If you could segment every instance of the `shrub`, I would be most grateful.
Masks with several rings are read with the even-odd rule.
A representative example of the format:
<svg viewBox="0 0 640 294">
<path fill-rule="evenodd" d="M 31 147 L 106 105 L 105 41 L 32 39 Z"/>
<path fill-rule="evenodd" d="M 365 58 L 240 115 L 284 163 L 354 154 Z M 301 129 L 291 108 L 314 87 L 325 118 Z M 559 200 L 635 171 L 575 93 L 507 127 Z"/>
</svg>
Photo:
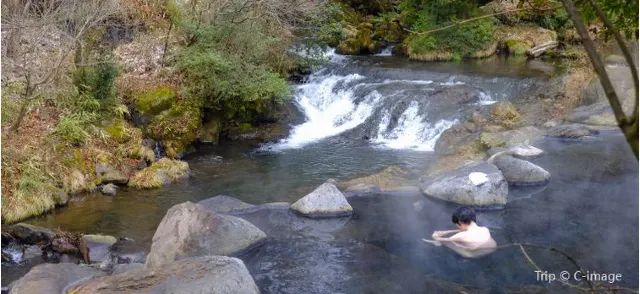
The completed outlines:
<svg viewBox="0 0 640 294">
<path fill-rule="evenodd" d="M 81 114 L 69 114 L 71 115 L 62 116 L 60 120 L 56 126 L 55 132 L 68 142 L 74 145 L 79 145 L 83 144 L 86 140 L 89 134 L 85 129 L 87 127 L 89 119 Z"/>
</svg>

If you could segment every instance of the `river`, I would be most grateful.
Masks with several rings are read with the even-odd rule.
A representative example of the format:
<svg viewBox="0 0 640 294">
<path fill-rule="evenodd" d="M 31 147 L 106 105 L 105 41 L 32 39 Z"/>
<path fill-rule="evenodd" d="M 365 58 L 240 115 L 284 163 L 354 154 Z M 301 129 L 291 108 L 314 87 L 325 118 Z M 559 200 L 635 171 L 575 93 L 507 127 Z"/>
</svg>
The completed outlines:
<svg viewBox="0 0 640 294">
<path fill-rule="evenodd" d="M 329 178 L 344 180 L 373 173 L 390 166 L 398 166 L 417 173 L 433 162 L 435 142 L 441 133 L 473 110 L 513 97 L 556 72 L 554 64 L 523 59 L 495 57 L 490 59 L 452 63 L 420 63 L 389 56 L 350 57 L 330 55 L 331 61 L 311 74 L 304 83 L 296 86 L 293 102 L 306 119 L 293 126 L 287 139 L 255 148 L 243 145 L 199 146 L 198 151 L 186 158 L 194 174 L 189 180 L 153 190 L 122 189 L 115 197 L 93 194 L 74 199 L 65 207 L 27 222 L 32 224 L 80 232 L 100 233 L 131 238 L 148 249 L 155 229 L 169 207 L 185 201 L 196 201 L 222 194 L 255 204 L 279 201 L 294 202 Z M 537 285 L 557 290 L 565 289 L 536 279 L 535 270 L 516 247 L 505 248 L 483 259 L 466 260 L 443 248 L 434 247 L 419 240 L 435 230 L 452 229 L 450 214 L 457 206 L 426 198 L 419 194 L 381 194 L 349 198 L 355 214 L 349 218 L 314 220 L 297 217 L 287 211 L 260 211 L 242 216 L 266 232 L 269 238 L 265 245 L 241 257 L 264 293 L 424 293 L 437 286 L 433 280 L 457 283 L 468 287 L 496 292 L 520 285 Z M 477 218 L 480 225 L 488 226 L 499 244 L 517 242 L 556 247 L 570 253 L 586 270 L 622 274 L 620 285 L 636 288 L 638 281 L 638 164 L 618 131 L 607 131 L 590 140 L 575 141 L 546 138 L 534 145 L 547 153 L 533 162 L 551 172 L 552 180 L 547 186 L 533 188 L 510 188 L 508 204 L 503 209 L 481 210 Z M 530 249 L 531 256 L 541 268 L 557 273 L 574 268 L 562 256 L 543 250 Z M 2 286 L 24 274 L 30 265 L 3 265 Z"/>
</svg>

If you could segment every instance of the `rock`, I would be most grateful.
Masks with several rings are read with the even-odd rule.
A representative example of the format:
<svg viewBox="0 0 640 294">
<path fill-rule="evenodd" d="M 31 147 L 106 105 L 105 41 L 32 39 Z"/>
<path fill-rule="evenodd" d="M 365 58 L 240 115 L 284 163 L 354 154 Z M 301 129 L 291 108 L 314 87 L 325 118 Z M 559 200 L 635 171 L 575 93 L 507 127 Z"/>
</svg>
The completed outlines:
<svg viewBox="0 0 640 294">
<path fill-rule="evenodd" d="M 484 126 L 487 122 L 487 117 L 486 119 L 483 115 L 476 111 L 477 112 L 473 112 L 471 116 L 471 121 L 475 124 L 479 126 Z"/>
<path fill-rule="evenodd" d="M 512 128 L 520 124 L 521 120 L 521 116 L 517 109 L 511 102 L 507 101 L 501 101 L 496 103 L 491 106 L 491 119 L 494 123 L 502 125 L 508 128 Z"/>
<path fill-rule="evenodd" d="M 527 186 L 542 185 L 548 183 L 551 177 L 550 173 L 538 166 L 525 160 L 515 158 L 509 155 L 497 155 L 497 156 L 488 161 L 498 167 L 509 184 L 520 186 Z"/>
<path fill-rule="evenodd" d="M 151 269 L 147 268 L 134 269 L 118 274 L 94 279 L 74 290 L 74 294 L 89 293 L 212 293 L 227 294 L 236 293 L 241 294 L 260 293 L 259 289 L 242 261 L 236 258 L 221 256 L 204 256 L 170 263 L 161 267 Z"/>
<path fill-rule="evenodd" d="M 428 196 L 464 205 L 475 205 L 479 206 L 498 205 L 505 205 L 507 200 L 508 186 L 506 181 L 501 171 L 494 165 L 482 162 L 464 166 L 454 171 L 445 173 L 433 178 L 421 180 L 420 186 L 425 194 Z M 481 172 L 487 175 L 489 181 L 479 186 L 473 185 L 469 179 L 469 174 L 473 172 Z"/>
<path fill-rule="evenodd" d="M 48 241 L 56 234 L 49 229 L 36 226 L 24 223 L 17 223 L 19 224 L 12 225 L 6 228 L 3 228 L 4 232 L 12 236 L 16 239 L 22 244 L 35 244 Z"/>
<path fill-rule="evenodd" d="M 92 263 L 99 262 L 109 258 L 111 246 L 117 242 L 117 240 L 115 237 L 104 235 L 100 235 L 89 234 L 81 236 L 84 242 L 89 250 L 89 258 Z"/>
<path fill-rule="evenodd" d="M 614 115 L 608 102 L 599 102 L 591 105 L 585 106 L 581 106 L 574 109 L 572 113 L 565 119 L 569 122 L 585 124 L 589 125 L 606 126 L 617 127 L 617 122 Z"/>
<path fill-rule="evenodd" d="M 492 156 L 500 152 L 504 152 L 510 149 L 502 147 L 492 147 L 487 151 L 487 155 Z"/>
<path fill-rule="evenodd" d="M 485 132 L 480 135 L 480 140 L 483 145 L 488 148 L 499 147 L 511 147 L 523 143 L 530 144 L 542 137 L 542 132 L 536 128 L 531 126 L 527 126 L 516 130 L 504 131 L 505 132 L 489 133 Z"/>
<path fill-rule="evenodd" d="M 353 209 L 344 196 L 333 183 L 324 183 L 312 192 L 297 201 L 291 205 L 291 209 L 296 212 L 306 216 L 313 217 L 347 216 L 352 215 Z"/>
<path fill-rule="evenodd" d="M 478 136 L 478 134 L 475 134 L 463 125 L 461 124 L 457 124 L 445 130 L 440 136 L 437 140 L 434 149 L 435 153 L 446 156 L 451 155 L 458 153 L 462 146 L 463 146 L 469 142 L 475 140 Z"/>
<path fill-rule="evenodd" d="M 156 188 L 167 184 L 186 179 L 190 176 L 190 169 L 188 163 L 183 161 L 166 158 L 162 158 L 155 162 L 150 166 L 132 176 L 128 184 L 129 186 L 139 188 Z"/>
<path fill-rule="evenodd" d="M 487 154 L 491 157 L 499 153 L 504 154 L 508 154 L 513 156 L 517 158 L 526 159 L 531 159 L 539 157 L 544 153 L 544 151 L 536 147 L 524 144 L 519 144 L 509 148 L 499 147 L 494 147 L 488 150 Z"/>
<path fill-rule="evenodd" d="M 207 210 L 217 213 L 228 214 L 238 214 L 251 213 L 263 209 L 289 209 L 291 203 L 283 202 L 275 202 L 258 205 L 254 205 L 246 203 L 233 197 L 223 195 L 219 195 L 214 197 L 203 200 L 197 203 Z"/>
<path fill-rule="evenodd" d="M 633 110 L 635 101 L 635 90 L 633 80 L 631 76 L 629 67 L 625 65 L 609 64 L 605 68 L 620 101 L 623 109 L 626 114 L 631 114 Z M 596 103 L 603 109 L 603 104 L 610 107 L 603 88 L 598 77 L 594 76 L 582 93 L 583 96 L 581 102 L 583 106 L 590 105 Z"/>
<path fill-rule="evenodd" d="M 526 51 L 527 56 L 534 57 L 538 57 L 548 50 L 554 49 L 558 46 L 558 42 L 556 41 L 550 41 L 536 46 Z"/>
<path fill-rule="evenodd" d="M 551 120 L 546 122 L 543 124 L 543 127 L 548 128 L 552 128 L 558 125 L 558 122 L 554 121 L 555 120 Z"/>
<path fill-rule="evenodd" d="M 146 260 L 146 267 L 160 267 L 188 257 L 207 255 L 229 255 L 238 254 L 261 244 L 266 237 L 265 233 L 247 221 L 233 216 L 220 214 L 208 211 L 200 205 L 189 202 L 185 202 L 171 207 L 159 225 L 153 237 L 153 241 L 150 252 Z"/>
<path fill-rule="evenodd" d="M 112 275 L 116 275 L 129 271 L 137 269 L 141 269 L 145 267 L 143 263 L 131 263 L 129 264 L 118 264 L 113 266 Z"/>
<path fill-rule="evenodd" d="M 379 172 L 366 176 L 349 180 L 344 182 L 334 183 L 337 186 L 342 189 L 360 184 L 374 185 L 378 187 L 382 190 L 388 190 L 408 185 L 410 182 L 405 178 L 408 173 L 400 167 L 395 166 L 391 166 Z"/>
<path fill-rule="evenodd" d="M 412 204 L 412 205 L 415 211 L 419 211 L 418 212 L 423 210 L 425 205 L 424 201 L 417 201 Z"/>
<path fill-rule="evenodd" d="M 52 250 L 59 253 L 72 255 L 76 254 L 80 252 L 79 248 L 74 244 L 73 244 L 71 239 L 66 237 L 60 236 L 56 236 L 51 243 L 52 247 Z"/>
<path fill-rule="evenodd" d="M 127 238 L 119 238 L 110 248 L 110 259 L 108 262 L 112 264 L 122 264 L 137 263 L 141 263 L 145 261 L 146 249 L 136 244 L 134 240 Z"/>
<path fill-rule="evenodd" d="M 613 65 L 628 66 L 628 65 L 624 56 L 620 55 L 613 54 L 609 55 L 604 58 L 604 62 L 608 65 Z"/>
<path fill-rule="evenodd" d="M 34 258 L 41 257 L 43 253 L 42 249 L 37 245 L 30 245 L 32 246 L 28 246 L 24 249 L 23 260 L 33 259 Z"/>
<path fill-rule="evenodd" d="M 102 271 L 86 266 L 77 265 L 72 263 L 59 263 L 55 264 L 49 263 L 45 263 L 34 267 L 24 276 L 13 284 L 10 293 L 14 294 L 25 293 L 66 293 L 78 284 L 92 278 L 105 275 Z"/>
<path fill-rule="evenodd" d="M 577 124 L 569 124 L 567 125 L 560 125 L 555 127 L 551 129 L 547 132 L 546 136 L 550 137 L 563 138 L 573 138 L 571 139 L 586 137 L 594 135 L 598 135 L 599 131 L 589 127 L 585 125 Z"/>
<path fill-rule="evenodd" d="M 198 135 L 199 141 L 203 143 L 214 144 L 218 144 L 220 133 L 222 130 L 222 123 L 218 120 L 213 120 L 204 124 L 199 128 Z"/>
<path fill-rule="evenodd" d="M 118 188 L 116 185 L 110 183 L 103 186 L 102 185 L 101 191 L 104 195 L 113 196 L 115 196 L 117 192 Z"/>
<path fill-rule="evenodd" d="M 128 176 L 124 173 L 106 164 L 102 163 L 96 163 L 95 167 L 96 175 L 99 179 L 100 178 L 102 183 L 110 183 L 122 185 L 126 185 L 129 180 Z"/>
<path fill-rule="evenodd" d="M 224 214 L 232 212 L 236 212 L 255 207 L 255 205 L 249 204 L 235 198 L 228 196 L 223 195 L 219 195 L 214 197 L 203 200 L 197 203 L 207 210 L 215 212 Z"/>
<path fill-rule="evenodd" d="M 367 184 L 361 183 L 362 184 L 358 184 L 350 186 L 345 189 L 345 193 L 348 193 L 355 196 L 359 196 L 368 194 L 372 194 L 379 193 L 381 192 L 380 188 L 375 185 L 371 184 Z"/>
</svg>

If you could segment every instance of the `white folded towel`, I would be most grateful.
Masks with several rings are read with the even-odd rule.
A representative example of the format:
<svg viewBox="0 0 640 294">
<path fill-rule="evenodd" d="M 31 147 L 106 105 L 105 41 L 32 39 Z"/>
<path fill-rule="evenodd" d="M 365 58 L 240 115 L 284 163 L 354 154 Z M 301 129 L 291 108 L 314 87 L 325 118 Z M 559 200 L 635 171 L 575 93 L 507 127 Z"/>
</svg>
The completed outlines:
<svg viewBox="0 0 640 294">
<path fill-rule="evenodd" d="M 481 172 L 473 172 L 469 174 L 469 178 L 472 183 L 477 186 L 481 185 L 489 180 L 486 174 Z"/>
</svg>

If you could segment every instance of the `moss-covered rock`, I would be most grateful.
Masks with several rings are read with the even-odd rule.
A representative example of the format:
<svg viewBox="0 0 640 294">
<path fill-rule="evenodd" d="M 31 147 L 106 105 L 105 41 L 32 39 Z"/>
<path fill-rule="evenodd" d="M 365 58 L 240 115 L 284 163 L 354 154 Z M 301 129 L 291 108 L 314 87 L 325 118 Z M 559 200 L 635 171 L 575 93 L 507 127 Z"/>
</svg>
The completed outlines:
<svg viewBox="0 0 640 294">
<path fill-rule="evenodd" d="M 506 43 L 506 48 L 509 55 L 519 56 L 523 56 L 525 55 L 527 50 L 528 50 L 533 47 L 527 43 L 527 42 L 519 40 L 507 40 Z"/>
<path fill-rule="evenodd" d="M 355 35 L 353 27 L 347 27 L 345 30 L 345 35 L 347 38 L 341 42 L 336 48 L 336 52 L 347 55 L 352 55 L 373 53 L 377 53 L 381 48 L 381 43 L 373 39 L 373 25 L 367 21 L 363 23 L 359 24 L 355 30 Z"/>
<path fill-rule="evenodd" d="M 139 111 L 143 114 L 148 115 L 155 115 L 159 113 L 172 107 L 176 100 L 177 95 L 173 90 L 165 86 L 161 86 L 151 91 L 145 93 L 141 93 L 136 96 L 136 106 Z"/>
<path fill-rule="evenodd" d="M 201 110 L 194 106 L 183 105 L 177 104 L 154 117 L 153 121 L 147 128 L 150 137 L 155 140 L 163 142 L 168 156 L 174 158 L 186 151 L 188 146 L 197 139 L 197 132 L 201 122 Z"/>
<path fill-rule="evenodd" d="M 501 102 L 494 104 L 491 109 L 491 119 L 496 123 L 504 126 L 508 128 L 512 128 L 518 126 L 521 122 L 521 116 L 517 109 L 511 102 L 505 101 L 501 101 Z"/>
<path fill-rule="evenodd" d="M 131 177 L 128 183 L 128 186 L 138 188 L 156 188 L 188 177 L 191 172 L 187 163 L 183 161 L 170 159 L 166 158 L 162 158 L 150 166 L 135 174 Z"/>
</svg>

